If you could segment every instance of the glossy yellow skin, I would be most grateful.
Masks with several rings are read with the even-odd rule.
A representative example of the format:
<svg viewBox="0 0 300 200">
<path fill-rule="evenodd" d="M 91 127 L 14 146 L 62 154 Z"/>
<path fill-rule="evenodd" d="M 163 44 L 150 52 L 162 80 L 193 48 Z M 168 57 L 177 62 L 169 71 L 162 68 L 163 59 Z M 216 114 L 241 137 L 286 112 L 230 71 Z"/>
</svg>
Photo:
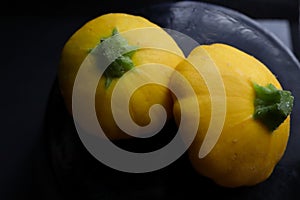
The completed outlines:
<svg viewBox="0 0 300 200">
<path fill-rule="evenodd" d="M 195 139 L 189 150 L 189 156 L 192 164 L 196 171 L 202 175 L 210 178 L 219 185 L 227 187 L 234 187 L 255 185 L 267 179 L 271 174 L 274 168 L 283 155 L 288 141 L 290 124 L 290 116 L 274 132 L 270 132 L 266 127 L 252 117 L 254 110 L 254 101 L 255 95 L 252 83 L 255 82 L 260 85 L 264 86 L 270 83 L 274 84 L 278 89 L 282 87 L 274 75 L 270 72 L 266 66 L 253 57 L 233 47 L 223 44 L 213 44 L 200 46 L 193 50 L 187 60 L 202 53 L 204 48 L 218 68 L 223 79 L 226 93 L 227 109 L 224 127 L 217 143 L 207 156 L 201 159 L 197 156 L 207 130 L 210 121 L 211 111 L 211 104 L 209 94 L 206 86 L 201 76 L 186 62 L 182 62 L 176 69 L 184 75 L 191 83 L 197 95 L 201 112 L 199 128 Z M 180 117 L 180 108 L 177 100 L 174 105 L 174 116 L 178 124 Z M 185 106 L 189 107 L 188 96 L 183 101 Z"/>
<path fill-rule="evenodd" d="M 106 37 L 111 36 L 113 29 L 117 28 L 120 34 L 127 31 L 139 28 L 146 28 L 153 27 L 159 29 L 159 33 L 155 34 L 145 32 L 142 34 L 132 35 L 126 38 L 130 46 L 138 44 L 139 47 L 145 47 L 149 46 L 149 37 L 150 39 L 150 46 L 157 46 L 157 44 L 163 45 L 165 49 L 174 53 L 172 53 L 162 50 L 147 48 L 140 49 L 136 51 L 132 58 L 133 63 L 136 67 L 146 63 L 157 63 L 164 64 L 173 68 L 179 63 L 183 54 L 181 50 L 172 38 L 165 31 L 155 24 L 142 17 L 121 13 L 110 13 L 98 17 L 89 21 L 73 34 L 66 43 L 62 51 L 58 74 L 60 87 L 63 96 L 68 109 L 72 114 L 72 90 L 76 74 L 81 64 L 88 54 L 90 50 L 94 48 L 100 43 L 100 39 Z M 136 123 L 140 125 L 145 125 L 149 123 L 148 111 L 152 104 L 157 104 L 163 105 L 168 113 L 168 117 L 172 117 L 172 100 L 169 95 L 169 91 L 164 87 L 157 85 L 147 85 L 137 90 L 131 98 L 129 107 L 131 116 Z M 111 85 L 106 89 L 104 85 L 105 81 L 105 77 L 103 75 L 99 82 L 95 96 L 97 117 L 103 130 L 110 139 L 128 138 L 129 136 L 123 133 L 117 126 L 113 118 L 111 111 L 111 95 L 118 78 L 113 79 Z M 126 84 L 134 84 L 134 80 L 129 80 L 122 87 L 126 90 Z M 97 65 L 92 69 L 97 71 Z M 83 95 L 84 93 L 84 87 L 88 87 L 83 85 Z"/>
</svg>

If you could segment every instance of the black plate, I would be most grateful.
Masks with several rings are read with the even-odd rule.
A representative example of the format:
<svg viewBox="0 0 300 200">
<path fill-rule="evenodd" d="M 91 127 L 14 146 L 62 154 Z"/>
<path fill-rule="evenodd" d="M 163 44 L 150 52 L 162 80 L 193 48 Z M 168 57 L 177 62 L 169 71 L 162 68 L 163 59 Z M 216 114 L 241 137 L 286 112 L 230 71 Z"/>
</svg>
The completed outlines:
<svg viewBox="0 0 300 200">
<path fill-rule="evenodd" d="M 299 124 L 300 106 L 299 102 L 300 96 L 300 74 L 299 63 L 290 50 L 271 34 L 258 25 L 255 21 L 237 12 L 221 7 L 209 4 L 190 2 L 180 2 L 155 5 L 151 7 L 132 12 L 134 14 L 143 16 L 163 27 L 179 31 L 190 36 L 201 44 L 208 44 L 218 42 L 230 44 L 254 56 L 267 65 L 278 78 L 284 88 L 292 91 L 295 98 L 294 110 L 291 116 L 291 133 L 286 153 L 268 180 L 255 186 L 232 189 L 219 187 L 210 180 L 197 174 L 192 168 L 185 154 L 175 162 L 163 169 L 154 172 L 142 174 L 133 174 L 116 171 L 103 165 L 88 153 L 78 137 L 71 117 L 66 111 L 56 80 L 50 96 L 46 119 L 45 131 L 52 169 L 60 189 L 67 199 L 71 198 L 88 200 L 93 199 L 161 199 L 202 198 L 207 197 L 211 199 L 218 197 L 229 199 L 300 199 L 300 176 L 300 145 Z M 161 137 L 145 143 L 151 145 Z"/>
</svg>

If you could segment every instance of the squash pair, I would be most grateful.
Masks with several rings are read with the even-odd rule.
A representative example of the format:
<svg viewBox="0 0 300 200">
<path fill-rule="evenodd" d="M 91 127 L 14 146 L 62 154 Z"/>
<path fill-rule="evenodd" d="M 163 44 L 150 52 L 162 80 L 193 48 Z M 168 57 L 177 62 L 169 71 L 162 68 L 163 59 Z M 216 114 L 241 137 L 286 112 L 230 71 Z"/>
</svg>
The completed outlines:
<svg viewBox="0 0 300 200">
<path fill-rule="evenodd" d="M 167 66 L 178 71 L 189 83 L 196 93 L 201 114 L 197 134 L 195 139 L 188 151 L 191 162 L 197 172 L 214 180 L 217 184 L 227 187 L 234 187 L 257 184 L 267 179 L 284 153 L 289 136 L 290 120 L 289 116 L 292 108 L 293 98 L 289 91 L 284 91 L 275 76 L 263 64 L 253 57 L 235 48 L 225 44 L 202 45 L 195 48 L 186 59 L 181 50 L 172 37 L 157 25 L 142 17 L 119 13 L 113 13 L 100 16 L 88 22 L 73 34 L 66 43 L 62 51 L 58 75 L 60 88 L 68 110 L 72 113 L 72 94 L 74 82 L 78 72 L 84 60 L 100 47 L 106 56 L 116 58 L 109 61 L 98 84 L 95 95 L 95 109 L 100 125 L 110 140 L 129 138 L 131 137 L 122 131 L 115 122 L 111 108 L 111 100 L 115 86 L 120 78 L 128 72 L 148 63 L 154 63 Z M 153 83 L 140 87 L 131 95 L 128 107 L 131 117 L 139 126 L 144 126 L 150 123 L 149 110 L 153 104 L 159 104 L 165 107 L 167 119 L 174 118 L 179 127 L 181 111 L 179 104 L 187 109 L 194 110 L 189 101 L 190 96 L 186 96 L 181 99 L 171 94 L 167 87 Z M 199 157 L 199 153 L 212 119 L 212 101 L 225 98 L 224 111 L 224 124 L 213 148 L 203 158 Z M 195 66 L 201 68 L 201 59 L 205 57 L 216 68 L 223 82 L 224 95 L 212 97 L 204 77 L 196 70 Z M 122 82 L 121 89 L 125 90 L 135 84 L 135 79 L 139 79 L 139 73 L 135 73 L 128 79 Z M 94 79 L 101 67 L 96 64 L 91 67 L 90 78 Z M 89 79 L 79 89 L 83 96 L 89 85 Z M 176 86 L 176 80 L 167 75 L 165 81 Z M 154 112 L 151 118 L 157 118 L 159 114 Z M 118 55 L 113 55 L 116 51 L 125 53 Z M 89 127 L 82 124 L 83 129 L 89 130 Z M 190 134 L 187 129 L 185 134 Z M 105 44 L 112 44 L 106 47 Z M 189 120 L 196 120 L 191 117 Z M 157 31 L 152 31 L 152 27 Z"/>
</svg>

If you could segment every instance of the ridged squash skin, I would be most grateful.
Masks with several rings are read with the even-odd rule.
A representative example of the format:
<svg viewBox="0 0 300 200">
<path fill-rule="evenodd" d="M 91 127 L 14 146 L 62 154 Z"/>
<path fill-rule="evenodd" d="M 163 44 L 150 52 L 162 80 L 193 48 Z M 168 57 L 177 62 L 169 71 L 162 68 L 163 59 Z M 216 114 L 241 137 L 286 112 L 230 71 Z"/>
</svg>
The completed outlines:
<svg viewBox="0 0 300 200">
<path fill-rule="evenodd" d="M 131 35 L 127 40 L 129 45 L 133 45 L 138 44 L 139 48 L 133 55 L 132 60 L 135 66 L 137 67 L 143 64 L 152 63 L 157 63 L 166 65 L 174 69 L 182 58 L 183 54 L 181 50 L 177 45 L 170 35 L 157 25 L 142 17 L 123 13 L 110 13 L 98 17 L 87 22 L 70 37 L 65 44 L 62 50 L 59 66 L 58 73 L 59 86 L 69 112 L 72 114 L 72 95 L 73 85 L 78 71 L 82 63 L 91 51 L 99 45 L 101 39 L 111 36 L 115 27 L 121 35 L 125 32 L 137 29 L 150 28 L 155 28 L 159 30 L 155 34 L 144 32 L 144 34 Z M 154 104 L 159 104 L 165 107 L 169 118 L 172 118 L 172 101 L 167 88 L 155 84 L 151 84 L 139 88 L 131 97 L 129 108 L 132 119 L 139 125 L 145 125 L 150 122 L 148 114 L 150 107 Z M 105 78 L 103 75 L 99 82 L 95 96 L 96 111 L 98 119 L 103 130 L 109 139 L 119 139 L 130 137 L 122 131 L 116 124 L 113 118 L 111 110 L 111 96 L 118 78 L 114 78 L 108 88 L 105 88 Z M 134 79 L 125 82 L 122 86 L 125 91 L 129 84 L 135 84 Z M 165 49 L 161 50 L 153 48 L 147 48 L 147 46 L 157 46 L 163 44 Z M 86 85 L 82 85 L 82 95 L 84 95 L 85 89 L 88 85 L 89 80 L 86 80 Z M 94 66 L 93 70 L 98 71 L 97 66 Z M 89 129 L 83 125 L 83 128 Z"/>
<path fill-rule="evenodd" d="M 278 89 L 282 88 L 279 82 L 271 71 L 262 63 L 254 57 L 234 47 L 224 44 L 213 44 L 211 45 L 202 45 L 194 49 L 190 54 L 186 60 L 190 60 L 202 54 L 204 49 L 216 65 L 222 77 L 226 94 L 226 115 L 223 129 L 217 142 L 208 155 L 203 158 L 198 157 L 199 151 L 207 131 L 211 115 L 211 103 L 209 93 L 203 77 L 192 67 L 190 63 L 184 61 L 175 68 L 190 82 L 196 93 L 199 103 L 200 114 L 200 119 L 198 131 L 195 139 L 188 151 L 189 157 L 192 165 L 198 173 L 211 179 L 216 183 L 222 186 L 227 187 L 251 186 L 264 181 L 271 175 L 276 165 L 280 160 L 284 154 L 288 142 L 290 126 L 290 119 L 289 115 L 286 119 L 275 131 L 271 132 L 260 122 L 253 118 L 255 93 L 253 86 L 254 82 L 260 85 L 264 86 L 271 83 Z M 175 119 L 178 124 L 180 123 L 180 107 L 178 101 L 175 100 L 173 111 Z M 188 102 L 189 97 L 185 97 L 183 101 L 183 106 L 190 106 Z"/>
</svg>

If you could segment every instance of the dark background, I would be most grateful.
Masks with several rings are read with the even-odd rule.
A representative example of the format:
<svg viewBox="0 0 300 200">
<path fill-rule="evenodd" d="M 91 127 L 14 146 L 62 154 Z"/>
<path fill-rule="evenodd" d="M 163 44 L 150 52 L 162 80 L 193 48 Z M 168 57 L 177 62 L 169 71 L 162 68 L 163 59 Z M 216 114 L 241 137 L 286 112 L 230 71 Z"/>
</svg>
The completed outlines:
<svg viewBox="0 0 300 200">
<path fill-rule="evenodd" d="M 40 1 L 36 3 L 28 1 L 12 1 L 4 3 L 0 6 L 1 13 L 8 13 L 9 16 L 0 16 L 0 29 L 1 69 L 0 88 L 1 96 L 0 100 L 1 110 L 0 167 L 0 199 L 30 199 L 34 198 L 43 199 L 43 194 L 53 195 L 53 199 L 58 199 L 55 187 L 43 187 L 44 183 L 55 186 L 55 182 L 50 175 L 46 156 L 41 141 L 43 137 L 43 125 L 48 97 L 55 78 L 61 49 L 66 41 L 79 27 L 92 18 L 108 12 L 128 12 L 133 9 L 137 9 L 161 2 L 176 2 L 174 1 L 151 0 L 141 1 L 120 1 L 114 0 L 108 1 L 86 0 L 79 2 L 69 0 L 65 1 Z M 239 11 L 255 19 L 283 19 L 288 21 L 291 34 L 292 47 L 295 54 L 299 57 L 299 2 L 295 0 L 207 0 L 203 1 L 222 5 Z"/>
</svg>

